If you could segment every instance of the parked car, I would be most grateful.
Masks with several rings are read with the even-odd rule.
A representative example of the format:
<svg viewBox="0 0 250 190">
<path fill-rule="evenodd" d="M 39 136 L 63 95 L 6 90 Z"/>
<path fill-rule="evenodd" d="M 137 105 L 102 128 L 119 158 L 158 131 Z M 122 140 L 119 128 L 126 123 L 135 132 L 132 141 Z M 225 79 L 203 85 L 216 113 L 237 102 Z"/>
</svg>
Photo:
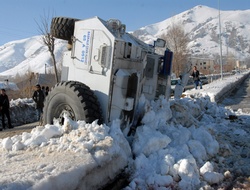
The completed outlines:
<svg viewBox="0 0 250 190">
<path fill-rule="evenodd" d="M 232 70 L 232 74 L 234 75 L 235 74 L 240 74 L 240 70 Z"/>
<path fill-rule="evenodd" d="M 174 79 L 171 79 L 171 94 L 172 96 L 174 94 L 175 86 L 179 83 L 177 82 L 181 79 L 176 79 L 178 78 Z"/>
<path fill-rule="evenodd" d="M 171 79 L 171 95 L 175 94 L 174 93 L 175 87 L 180 81 L 180 79 L 178 78 L 174 79 Z M 186 86 L 185 86 L 183 91 L 185 92 L 185 90 L 188 90 L 194 88 L 194 84 L 193 79 L 194 78 L 190 77 Z"/>
<path fill-rule="evenodd" d="M 208 84 L 208 78 L 204 75 L 200 75 L 200 77 L 199 77 L 201 82 L 202 82 L 203 85 Z"/>
<path fill-rule="evenodd" d="M 185 85 L 184 92 L 185 90 L 189 90 L 193 88 L 194 88 L 194 82 L 193 77 L 189 77 L 189 79 L 186 86 Z"/>
</svg>

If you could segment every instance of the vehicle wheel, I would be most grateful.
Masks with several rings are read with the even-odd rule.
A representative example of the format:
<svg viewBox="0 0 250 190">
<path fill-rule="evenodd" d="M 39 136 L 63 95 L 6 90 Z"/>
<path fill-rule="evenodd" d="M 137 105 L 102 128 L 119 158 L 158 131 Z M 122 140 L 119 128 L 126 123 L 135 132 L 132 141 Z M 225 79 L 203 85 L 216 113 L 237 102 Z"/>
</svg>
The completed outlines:
<svg viewBox="0 0 250 190">
<path fill-rule="evenodd" d="M 53 37 L 61 39 L 66 40 L 71 44 L 72 40 L 73 39 L 71 39 L 74 33 L 74 29 L 75 21 L 78 21 L 79 19 L 70 18 L 62 17 L 54 17 L 51 22 L 50 32 Z"/>
<path fill-rule="evenodd" d="M 98 123 L 101 124 L 102 122 L 102 116 L 101 112 L 100 105 L 96 97 L 89 87 L 79 82 L 71 81 L 66 82 L 62 82 L 57 84 L 48 95 L 46 98 L 44 107 L 43 112 L 43 124 L 53 124 L 53 118 L 59 119 L 60 124 L 64 124 L 64 114 L 67 114 L 72 120 L 76 121 L 81 120 L 85 120 L 88 124 L 98 119 Z"/>
</svg>

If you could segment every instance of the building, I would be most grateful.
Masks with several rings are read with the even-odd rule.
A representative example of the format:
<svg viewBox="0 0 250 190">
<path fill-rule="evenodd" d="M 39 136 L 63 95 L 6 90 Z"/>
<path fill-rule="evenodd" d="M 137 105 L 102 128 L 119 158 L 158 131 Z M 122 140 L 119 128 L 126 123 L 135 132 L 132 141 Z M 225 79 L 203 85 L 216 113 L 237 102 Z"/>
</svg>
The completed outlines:
<svg viewBox="0 0 250 190">
<path fill-rule="evenodd" d="M 192 57 L 190 60 L 192 66 L 196 66 L 198 70 L 202 73 L 206 75 L 211 74 L 217 74 L 221 73 L 221 65 L 219 59 L 220 58 L 214 59 L 210 58 Z M 230 59 L 226 57 L 223 57 L 222 60 L 222 67 L 223 73 L 230 72 L 234 69 L 237 68 L 242 68 L 243 70 L 243 64 L 244 66 L 246 65 L 241 62 L 237 61 L 234 60 L 236 59 Z"/>
<path fill-rule="evenodd" d="M 194 66 L 196 66 L 198 70 L 202 73 L 206 75 L 209 74 L 215 73 L 215 71 L 219 71 L 217 66 L 219 65 L 217 64 L 216 64 L 215 60 L 210 58 L 193 57 L 192 57 L 190 60 L 192 68 Z"/>
</svg>

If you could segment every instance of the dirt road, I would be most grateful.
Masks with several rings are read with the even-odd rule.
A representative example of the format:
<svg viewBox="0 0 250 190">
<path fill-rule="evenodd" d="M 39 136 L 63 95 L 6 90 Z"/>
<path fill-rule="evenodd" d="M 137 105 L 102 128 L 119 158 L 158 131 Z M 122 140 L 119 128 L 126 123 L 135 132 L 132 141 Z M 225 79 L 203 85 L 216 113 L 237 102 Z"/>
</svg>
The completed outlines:
<svg viewBox="0 0 250 190">
<path fill-rule="evenodd" d="M 11 129 L 7 129 L 2 131 L 0 131 L 0 138 L 12 137 L 13 136 L 22 134 L 24 132 L 31 132 L 31 130 L 37 126 L 38 126 L 39 122 L 33 122 L 35 123 L 31 123 L 20 126 L 17 126 Z"/>
</svg>

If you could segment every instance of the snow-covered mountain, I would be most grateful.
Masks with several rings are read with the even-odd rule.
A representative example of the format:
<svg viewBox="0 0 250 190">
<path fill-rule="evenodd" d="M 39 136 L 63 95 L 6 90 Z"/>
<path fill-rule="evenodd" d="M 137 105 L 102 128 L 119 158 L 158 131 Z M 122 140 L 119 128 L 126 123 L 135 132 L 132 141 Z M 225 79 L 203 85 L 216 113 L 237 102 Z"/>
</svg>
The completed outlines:
<svg viewBox="0 0 250 190">
<path fill-rule="evenodd" d="M 143 27 L 133 32 L 133 35 L 148 43 L 152 43 L 152 41 L 161 36 L 167 33 L 168 29 L 174 24 L 180 24 L 184 27 L 185 32 L 189 34 L 190 42 L 188 46 L 192 55 L 197 55 L 202 54 L 209 55 L 218 54 L 219 50 L 219 10 L 215 9 L 205 6 L 200 5 L 165 20 L 161 22 Z M 236 59 L 243 59 L 250 56 L 250 37 L 249 33 L 250 29 L 250 9 L 242 11 L 241 10 L 231 11 L 220 11 L 221 31 L 223 57 L 230 54 L 234 55 Z"/>
<path fill-rule="evenodd" d="M 158 37 L 160 37 L 167 32 L 173 23 L 181 23 L 185 31 L 189 34 L 190 40 L 189 46 L 190 52 L 194 57 L 202 54 L 212 56 L 219 53 L 219 10 L 200 5 L 160 22 L 143 27 L 133 32 L 134 35 L 143 41 L 150 44 Z M 10 78 L 17 75 L 22 75 L 28 72 L 44 73 L 45 69 L 50 69 L 52 65 L 47 47 L 43 45 L 41 36 L 35 36 L 33 37 L 7 43 L 0 47 L 0 78 Z M 250 29 L 250 9 L 242 11 L 241 10 L 233 11 L 220 11 L 221 19 L 222 50 L 224 56 L 230 54 L 234 55 L 236 59 L 240 60 L 245 58 L 250 57 L 250 37 L 249 33 Z M 62 54 L 66 48 L 66 41 L 56 39 L 55 51 L 56 59 L 60 63 L 62 59 Z M 130 23 L 124 23 L 128 25 Z"/>
<path fill-rule="evenodd" d="M 46 46 L 43 44 L 41 36 L 35 36 L 30 38 L 14 41 L 7 43 L 0 47 L 0 78 L 9 78 L 13 77 L 17 75 L 22 76 L 29 72 L 41 73 L 45 73 L 45 68 L 47 73 L 53 66 L 50 55 Z M 62 54 L 66 48 L 67 42 L 62 40 L 55 40 L 55 51 L 56 59 L 59 65 L 62 59 Z"/>
</svg>

